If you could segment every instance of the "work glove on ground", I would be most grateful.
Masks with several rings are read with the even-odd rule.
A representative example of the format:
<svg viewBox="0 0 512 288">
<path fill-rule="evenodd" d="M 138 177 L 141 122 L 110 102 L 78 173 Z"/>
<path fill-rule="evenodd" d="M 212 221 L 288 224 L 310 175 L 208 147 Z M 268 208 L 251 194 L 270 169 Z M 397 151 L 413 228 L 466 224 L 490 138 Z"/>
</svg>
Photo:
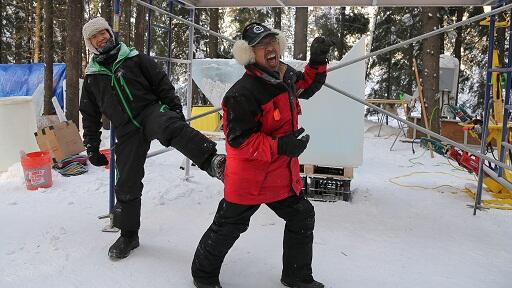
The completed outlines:
<svg viewBox="0 0 512 288">
<path fill-rule="evenodd" d="M 310 52 L 311 56 L 310 57 L 309 64 L 314 65 L 322 65 L 327 63 L 328 62 L 327 57 L 331 47 L 332 47 L 336 44 L 333 41 L 326 39 L 323 37 L 316 37 L 313 41 L 310 48 Z"/>
<path fill-rule="evenodd" d="M 88 148 L 87 153 L 89 160 L 90 163 L 95 166 L 105 166 L 109 164 L 109 162 L 104 154 L 100 153 L 99 150 L 95 149 L 91 149 L 90 151 Z"/>
<path fill-rule="evenodd" d="M 305 135 L 300 138 L 297 138 L 306 130 L 303 128 L 299 128 L 299 129 L 291 133 L 281 137 L 277 138 L 278 144 L 278 154 L 287 156 L 292 157 L 298 157 L 306 148 L 308 144 L 310 137 L 308 134 Z"/>
<path fill-rule="evenodd" d="M 212 177 L 214 177 L 224 182 L 224 174 L 226 162 L 226 155 L 222 154 L 215 154 L 212 158 L 210 162 L 210 166 L 206 169 L 206 172 Z"/>
</svg>

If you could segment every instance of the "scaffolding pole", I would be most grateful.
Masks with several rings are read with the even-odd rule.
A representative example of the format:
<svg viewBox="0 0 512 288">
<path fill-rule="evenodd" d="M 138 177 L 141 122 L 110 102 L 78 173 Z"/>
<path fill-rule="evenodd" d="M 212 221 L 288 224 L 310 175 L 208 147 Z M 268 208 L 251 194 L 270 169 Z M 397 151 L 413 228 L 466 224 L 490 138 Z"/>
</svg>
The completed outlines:
<svg viewBox="0 0 512 288">
<path fill-rule="evenodd" d="M 333 66 L 327 69 L 328 72 L 336 70 L 347 66 L 405 46 L 445 32 L 482 19 L 489 16 L 495 19 L 494 15 L 512 8 L 512 3 L 495 9 L 490 11 L 433 31 L 427 33 L 374 52 L 369 53 L 363 56 Z M 485 151 L 481 149 L 479 152 L 420 126 L 392 114 L 376 106 L 358 98 L 325 82 L 325 86 L 364 105 L 374 109 L 378 111 L 426 134 L 437 138 L 455 147 L 480 157 L 480 171 L 482 172 L 483 159 L 505 169 L 512 170 L 512 167 L 502 162 L 489 157 L 485 155 Z M 234 40 L 189 21 L 174 15 L 157 7 L 151 5 L 140 0 L 135 0 L 138 4 L 142 5 L 159 13 L 165 14 L 192 27 L 196 28 L 209 34 L 225 40 L 231 43 L 235 42 Z M 488 99 L 490 94 L 486 93 L 485 112 L 488 116 L 489 110 Z M 484 122 L 488 122 L 489 117 L 485 117 Z M 479 172 L 479 178 L 483 177 L 483 173 Z M 487 128 L 484 124 L 484 137 Z M 476 213 L 477 205 L 475 205 L 475 210 L 474 214 Z M 479 179 L 479 187 L 481 184 L 481 179 Z M 476 196 L 474 202 L 480 197 Z M 490 85 L 488 80 L 486 86 Z M 482 144 L 485 141 L 483 136 Z M 494 32 L 494 29 L 489 30 Z M 491 37 L 494 38 L 494 33 Z M 491 73 L 491 70 L 486 73 Z"/>
<path fill-rule="evenodd" d="M 193 54 L 194 42 L 193 44 L 194 36 L 194 28 L 191 26 L 189 26 L 189 32 L 188 55 L 188 60 L 191 62 L 187 65 L 188 69 L 187 76 L 188 77 L 187 90 L 187 118 L 190 118 L 192 113 L 193 82 L 192 75 L 192 66 Z M 190 176 L 190 170 L 191 162 L 189 158 L 185 158 L 185 179 L 188 179 Z M 195 10 L 194 8 L 189 8 L 189 17 L 192 23 L 194 22 Z"/>
</svg>

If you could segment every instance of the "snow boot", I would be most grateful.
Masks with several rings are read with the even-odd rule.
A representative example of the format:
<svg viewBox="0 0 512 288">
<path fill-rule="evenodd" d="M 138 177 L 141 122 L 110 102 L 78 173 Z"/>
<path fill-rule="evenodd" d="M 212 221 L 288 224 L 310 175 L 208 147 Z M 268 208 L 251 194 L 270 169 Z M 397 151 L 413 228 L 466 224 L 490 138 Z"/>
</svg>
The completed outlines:
<svg viewBox="0 0 512 288">
<path fill-rule="evenodd" d="M 201 283 L 194 279 L 193 283 L 196 288 L 221 288 L 223 287 L 219 284 L 221 283 L 211 284 L 205 284 Z"/>
<path fill-rule="evenodd" d="M 289 279 L 281 278 L 281 282 L 284 286 L 294 288 L 324 288 L 324 284 L 321 283 L 313 279 L 310 280 L 312 281 L 302 281 L 304 282 Z"/>
<path fill-rule="evenodd" d="M 127 257 L 133 249 L 139 247 L 139 240 L 138 235 L 134 235 L 136 236 L 130 237 L 120 236 L 117 240 L 109 249 L 108 254 L 111 259 L 122 259 Z"/>
</svg>

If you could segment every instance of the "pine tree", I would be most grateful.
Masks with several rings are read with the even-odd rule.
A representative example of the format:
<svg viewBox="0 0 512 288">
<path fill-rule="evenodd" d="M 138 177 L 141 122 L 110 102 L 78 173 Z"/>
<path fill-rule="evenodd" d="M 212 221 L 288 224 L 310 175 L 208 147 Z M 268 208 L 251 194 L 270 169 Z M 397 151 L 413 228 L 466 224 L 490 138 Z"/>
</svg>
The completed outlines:
<svg viewBox="0 0 512 288">
<path fill-rule="evenodd" d="M 283 8 L 278 7 L 274 7 L 273 9 L 272 7 L 273 20 L 274 18 L 274 23 L 273 25 L 274 29 L 281 30 L 282 24 L 282 12 Z"/>
<path fill-rule="evenodd" d="M 355 42 L 368 32 L 369 28 L 369 17 L 362 9 L 354 7 L 325 7 L 317 9 L 314 25 L 316 26 L 319 35 L 328 38 L 336 43 L 336 51 L 333 55 L 335 60 L 341 60 Z"/>
<path fill-rule="evenodd" d="M 133 42 L 132 35 L 132 27 L 131 23 L 132 13 L 132 0 L 124 0 L 120 2 L 121 8 L 121 15 L 120 23 L 121 21 L 120 30 L 120 37 L 121 41 L 125 43 L 127 46 L 131 46 Z"/>
<path fill-rule="evenodd" d="M 487 61 L 488 43 L 488 33 L 489 27 L 480 25 L 477 21 L 463 28 L 462 33 L 464 40 L 462 43 L 462 55 L 461 66 L 465 68 L 461 71 L 460 88 L 460 92 L 468 96 L 461 99 L 460 104 L 464 105 L 470 108 L 472 113 L 478 112 L 483 110 L 483 102 L 485 94 L 485 88 Z M 467 9 L 467 17 L 472 17 L 484 12 L 482 7 L 472 7 Z"/>
<path fill-rule="evenodd" d="M 82 28 L 82 21 L 83 13 L 82 0 L 69 0 L 67 10 L 67 26 L 66 59 L 66 118 L 73 121 L 74 123 L 78 123 L 79 119 L 79 80 L 81 68 L 81 58 Z"/>
<path fill-rule="evenodd" d="M 415 87 L 415 77 L 412 68 L 412 58 L 420 59 L 421 53 L 421 43 L 415 43 L 402 48 L 398 49 L 373 57 L 369 63 L 368 70 L 368 78 L 371 88 L 368 98 L 378 98 L 397 99 L 402 91 L 412 96 L 413 85 Z M 383 7 L 378 10 L 375 21 L 371 51 L 377 51 L 419 35 L 421 30 L 420 9 L 413 7 Z"/>
<path fill-rule="evenodd" d="M 440 113 L 439 100 L 436 99 L 439 89 L 439 58 L 441 47 L 440 35 L 436 35 L 425 39 L 423 45 L 423 67 L 422 71 L 423 93 L 426 105 L 427 115 L 431 124 L 430 129 L 439 134 L 440 128 Z M 440 11 L 440 7 L 423 7 L 422 10 L 423 33 L 427 33 L 439 28 L 441 23 Z"/>
<path fill-rule="evenodd" d="M 5 58 L 6 54 L 4 35 L 4 29 L 5 13 L 6 8 L 5 7 L 4 0 L 0 0 L 0 63 L 5 63 L 7 62 Z"/>
<path fill-rule="evenodd" d="M 306 60 L 307 54 L 307 37 L 308 15 L 308 7 L 297 7 L 295 11 L 295 16 L 294 39 L 294 47 L 293 58 L 300 60 Z"/>
<path fill-rule="evenodd" d="M 146 19 L 147 12 L 145 7 L 137 4 L 136 11 L 135 23 L 134 28 L 135 29 L 134 34 L 134 47 L 139 51 L 143 52 L 144 50 L 144 41 L 145 35 L 146 23 L 145 19 Z"/>
<path fill-rule="evenodd" d="M 34 37 L 34 42 L 33 40 L 34 45 L 33 50 L 33 62 L 37 64 L 40 60 L 41 55 L 42 25 L 42 0 L 36 0 L 35 13 Z"/>
<path fill-rule="evenodd" d="M 53 0 L 45 0 L 44 3 L 44 59 L 45 66 L 44 81 L 44 91 L 43 114 L 49 116 L 52 110 L 51 100 L 53 96 L 53 60 L 54 48 L 53 17 Z"/>
</svg>

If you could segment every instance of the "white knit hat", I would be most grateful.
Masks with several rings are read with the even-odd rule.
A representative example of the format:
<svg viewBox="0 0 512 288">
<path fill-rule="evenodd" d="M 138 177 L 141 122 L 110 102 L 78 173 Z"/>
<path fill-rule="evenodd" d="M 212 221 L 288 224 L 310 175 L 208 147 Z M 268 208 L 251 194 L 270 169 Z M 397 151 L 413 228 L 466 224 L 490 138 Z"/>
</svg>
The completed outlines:
<svg viewBox="0 0 512 288">
<path fill-rule="evenodd" d="M 110 32 L 111 37 L 115 37 L 111 27 L 105 19 L 101 17 L 96 17 L 87 22 L 83 27 L 82 32 L 85 44 L 88 50 L 95 54 L 100 54 L 98 50 L 93 46 L 90 40 L 91 37 L 95 34 L 103 30 L 108 30 L 109 34 Z"/>
<path fill-rule="evenodd" d="M 269 34 L 275 34 L 279 42 L 280 48 L 280 54 L 283 55 L 287 47 L 287 42 L 285 37 L 281 31 L 274 29 L 271 30 L 262 24 L 258 23 L 252 23 L 247 25 L 242 34 L 242 38 L 248 39 L 249 38 L 254 38 L 256 39 L 251 47 L 248 41 L 243 39 L 237 40 L 234 44 L 232 53 L 234 57 L 239 64 L 244 65 L 255 63 L 255 55 L 253 50 L 253 46 L 260 40 L 265 36 Z M 252 35 L 248 37 L 246 31 L 253 26 L 259 26 L 257 30 L 255 30 L 256 35 Z M 258 33 L 262 35 L 257 35 Z M 269 31 L 265 31 L 268 29 Z"/>
</svg>

